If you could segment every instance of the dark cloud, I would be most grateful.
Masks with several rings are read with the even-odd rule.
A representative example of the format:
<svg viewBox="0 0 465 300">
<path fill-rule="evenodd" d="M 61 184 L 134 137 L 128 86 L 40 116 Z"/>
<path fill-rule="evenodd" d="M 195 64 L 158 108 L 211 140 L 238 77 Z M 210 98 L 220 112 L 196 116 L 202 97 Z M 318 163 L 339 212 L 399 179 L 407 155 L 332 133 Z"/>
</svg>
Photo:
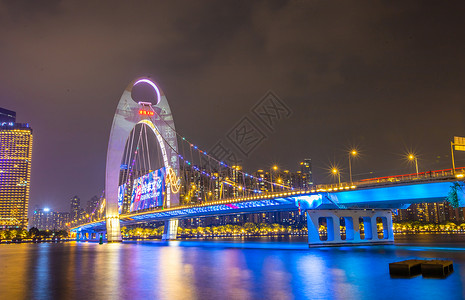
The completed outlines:
<svg viewBox="0 0 465 300">
<path fill-rule="evenodd" d="M 103 189 L 106 145 L 113 115 L 119 97 L 130 80 L 141 75 L 150 75 L 160 84 L 170 101 L 178 130 L 207 149 L 224 136 L 269 89 L 277 93 L 294 112 L 290 119 L 282 121 L 245 163 L 249 171 L 276 162 L 287 168 L 295 168 L 296 162 L 305 157 L 313 157 L 316 180 L 328 180 L 325 168 L 331 161 L 338 160 L 343 168 L 346 164 L 345 149 L 353 144 L 359 145 L 364 155 L 353 164 L 356 173 L 375 171 L 380 175 L 412 170 L 400 158 L 408 147 L 420 153 L 420 170 L 450 167 L 448 141 L 455 135 L 465 135 L 464 79 L 465 75 L 464 4 L 459 1 L 440 2 L 428 1 L 390 2 L 268 1 L 197 1 L 193 2 L 113 1 L 0 1 L 0 106 L 17 111 L 19 121 L 30 122 L 34 129 L 34 142 L 31 205 L 50 205 L 65 211 L 70 197 L 78 193 L 85 201 Z M 457 153 L 457 159 L 463 166 L 465 157 Z"/>
</svg>

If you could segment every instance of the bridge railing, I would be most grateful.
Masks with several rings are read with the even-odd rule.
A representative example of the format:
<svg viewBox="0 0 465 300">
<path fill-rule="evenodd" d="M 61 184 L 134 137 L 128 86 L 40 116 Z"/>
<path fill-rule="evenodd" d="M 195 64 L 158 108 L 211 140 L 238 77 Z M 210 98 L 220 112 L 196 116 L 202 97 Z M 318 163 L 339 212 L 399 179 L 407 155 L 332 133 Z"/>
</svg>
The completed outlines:
<svg viewBox="0 0 465 300">
<path fill-rule="evenodd" d="M 359 180 L 351 183 L 345 182 L 330 184 L 322 184 L 313 186 L 315 191 L 329 191 L 344 190 L 356 188 L 364 188 L 397 184 L 413 182 L 422 182 L 444 180 L 449 180 L 455 178 L 465 178 L 465 167 L 455 168 L 455 172 L 451 169 L 438 170 L 407 174 L 388 176 L 373 178 Z"/>
<path fill-rule="evenodd" d="M 456 177 L 463 178 L 465 171 L 465 166 L 460 168 L 456 168 L 455 172 L 451 169 L 438 170 L 432 171 L 428 171 L 416 173 L 400 175 L 388 176 L 375 178 L 365 179 L 361 180 L 356 183 L 359 185 L 368 185 L 378 183 L 392 183 L 408 181 L 425 181 L 443 179 L 448 179 Z"/>
</svg>

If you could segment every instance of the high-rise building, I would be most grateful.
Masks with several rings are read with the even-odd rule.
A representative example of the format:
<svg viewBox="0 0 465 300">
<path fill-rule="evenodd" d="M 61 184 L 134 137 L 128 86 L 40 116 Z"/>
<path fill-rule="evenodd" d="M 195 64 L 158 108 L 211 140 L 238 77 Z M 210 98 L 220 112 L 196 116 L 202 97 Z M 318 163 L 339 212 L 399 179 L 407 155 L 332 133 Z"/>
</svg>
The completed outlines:
<svg viewBox="0 0 465 300">
<path fill-rule="evenodd" d="M 76 196 L 75 196 L 71 198 L 70 205 L 70 217 L 71 221 L 73 221 L 79 219 L 81 216 L 81 212 L 80 214 L 81 209 L 80 204 L 80 198 Z"/>
<path fill-rule="evenodd" d="M 87 205 L 86 210 L 87 214 L 91 215 L 92 213 L 96 211 L 99 205 L 99 197 L 95 196 L 93 196 L 88 202 L 87 200 Z"/>
<path fill-rule="evenodd" d="M 270 181 L 270 174 L 260 169 L 261 170 L 257 170 L 253 175 L 260 180 L 256 181 L 254 188 L 255 189 L 261 192 L 266 192 L 271 189 L 269 184 L 267 184 L 267 181 Z"/>
<path fill-rule="evenodd" d="M 16 112 L 1 108 L 0 109 L 0 123 L 14 123 L 16 118 Z"/>
<path fill-rule="evenodd" d="M 413 221 L 417 221 L 425 223 L 433 223 L 438 224 L 446 222 L 461 222 L 465 221 L 464 216 L 464 208 L 455 208 L 450 205 L 448 201 L 440 201 L 442 202 L 426 203 L 422 203 L 412 204 L 406 209 L 398 209 L 393 216 L 393 222 Z"/>
<path fill-rule="evenodd" d="M 306 158 L 300 163 L 301 179 L 302 179 L 301 184 L 301 188 L 306 189 L 310 189 L 313 184 L 312 166 L 312 162 L 311 159 Z"/>
<path fill-rule="evenodd" d="M 31 223 L 30 221 L 30 228 L 34 227 L 40 230 L 48 230 L 52 231 L 65 230 L 69 227 L 67 224 L 69 221 L 69 212 L 55 212 L 47 208 L 42 209 L 38 209 L 34 210 Z"/>
<path fill-rule="evenodd" d="M 15 123 L 15 112 L 3 109 L 0 109 L 0 205 L 0 228 L 8 229 L 19 228 L 26 229 L 28 222 L 27 215 L 29 199 L 31 166 L 33 135 L 29 124 Z"/>
<path fill-rule="evenodd" d="M 56 230 L 65 230 L 69 228 L 70 217 L 70 213 L 68 212 L 56 212 L 55 215 Z"/>
</svg>

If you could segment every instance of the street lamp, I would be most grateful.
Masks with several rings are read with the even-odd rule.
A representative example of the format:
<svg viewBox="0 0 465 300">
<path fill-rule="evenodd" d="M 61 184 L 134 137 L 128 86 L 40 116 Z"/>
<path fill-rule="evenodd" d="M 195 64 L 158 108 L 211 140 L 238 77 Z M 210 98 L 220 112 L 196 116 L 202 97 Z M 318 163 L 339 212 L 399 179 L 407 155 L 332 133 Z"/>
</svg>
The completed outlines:
<svg viewBox="0 0 465 300">
<path fill-rule="evenodd" d="M 409 154 L 408 155 L 408 159 L 412 161 L 414 160 L 415 161 L 416 171 L 416 175 L 418 178 L 418 172 L 419 174 L 418 168 L 418 164 L 416 155 L 415 155 L 411 153 Z"/>
<path fill-rule="evenodd" d="M 335 167 L 334 166 L 331 170 L 332 174 L 337 175 L 338 175 L 338 184 L 339 184 L 338 186 L 342 185 L 341 184 L 340 178 L 340 174 L 339 170 Z"/>
<path fill-rule="evenodd" d="M 271 192 L 273 192 L 273 181 L 272 170 L 276 171 L 278 170 L 278 166 L 276 165 L 275 164 L 272 168 L 271 170 L 270 168 L 270 172 L 271 188 Z"/>
<path fill-rule="evenodd" d="M 350 180 L 351 186 L 353 182 L 352 177 L 351 162 L 351 158 L 352 156 L 355 157 L 359 154 L 358 153 L 356 149 L 354 149 L 349 152 L 349 170 Z"/>
<path fill-rule="evenodd" d="M 278 177 L 277 182 L 280 186 L 281 184 L 281 186 L 284 191 L 284 186 L 283 181 L 280 177 L 279 179 Z"/>
</svg>

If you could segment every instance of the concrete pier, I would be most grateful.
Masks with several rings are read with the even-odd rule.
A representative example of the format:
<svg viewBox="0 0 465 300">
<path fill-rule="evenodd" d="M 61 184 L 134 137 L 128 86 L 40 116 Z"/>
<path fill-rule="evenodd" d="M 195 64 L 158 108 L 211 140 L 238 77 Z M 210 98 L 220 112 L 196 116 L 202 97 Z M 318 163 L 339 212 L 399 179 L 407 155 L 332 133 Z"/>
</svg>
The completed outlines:
<svg viewBox="0 0 465 300">
<path fill-rule="evenodd" d="M 162 240 L 176 240 L 177 236 L 178 220 L 176 219 L 172 219 L 164 222 L 164 231 L 162 236 Z"/>
<path fill-rule="evenodd" d="M 361 245 L 386 244 L 392 244 L 394 241 L 391 210 L 387 209 L 332 209 L 330 210 L 307 210 L 308 241 L 309 247 L 330 246 Z M 319 229 L 322 218 L 326 222 L 327 234 L 327 239 L 323 239 L 320 235 Z M 378 238 L 377 223 L 377 219 L 381 221 L 383 229 L 382 235 Z M 344 238 L 341 234 L 341 218 L 344 218 L 346 233 Z M 361 236 L 360 227 L 360 221 L 362 221 L 365 233 Z"/>
</svg>

